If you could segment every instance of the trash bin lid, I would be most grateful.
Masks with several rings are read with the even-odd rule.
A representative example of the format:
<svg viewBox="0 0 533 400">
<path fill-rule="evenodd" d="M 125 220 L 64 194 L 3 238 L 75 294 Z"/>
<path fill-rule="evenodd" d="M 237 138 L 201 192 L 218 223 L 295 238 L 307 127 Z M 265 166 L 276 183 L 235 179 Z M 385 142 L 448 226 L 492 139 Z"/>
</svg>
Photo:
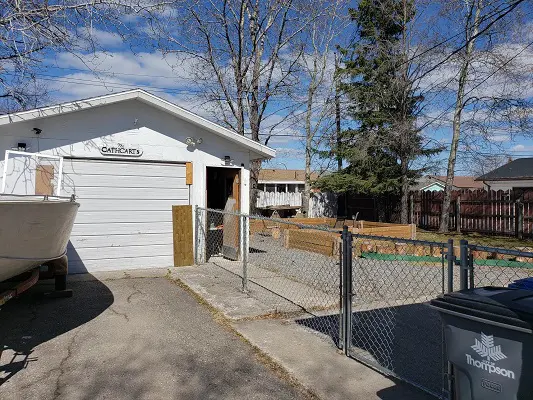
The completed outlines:
<svg viewBox="0 0 533 400">
<path fill-rule="evenodd" d="M 465 318 L 472 316 L 510 325 L 530 329 L 533 327 L 533 291 L 529 290 L 500 287 L 490 287 L 485 287 L 466 290 L 445 294 L 436 299 L 431 301 L 432 306 L 445 310 L 454 311 L 457 313 L 464 314 Z"/>
<path fill-rule="evenodd" d="M 508 285 L 508 287 L 512 288 L 523 289 L 533 290 L 533 277 L 528 277 L 530 278 L 525 278 L 516 280 Z"/>
</svg>

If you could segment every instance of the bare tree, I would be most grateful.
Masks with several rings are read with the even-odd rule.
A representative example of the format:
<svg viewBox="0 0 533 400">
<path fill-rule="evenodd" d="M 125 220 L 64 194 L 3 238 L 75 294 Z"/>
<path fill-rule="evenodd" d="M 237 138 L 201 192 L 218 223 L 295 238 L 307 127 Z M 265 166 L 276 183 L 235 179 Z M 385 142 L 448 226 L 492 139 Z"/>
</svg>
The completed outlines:
<svg viewBox="0 0 533 400">
<path fill-rule="evenodd" d="M 92 29 L 110 30 L 123 34 L 127 27 L 125 17 L 129 14 L 144 15 L 160 9 L 164 2 L 136 0 L 65 0 L 58 2 L 52 2 L 36 0 L 0 0 L 0 98 L 3 104 L 2 111 L 7 112 L 41 105 L 47 97 L 46 87 L 38 78 L 38 73 L 42 71 L 45 57 L 55 51 L 94 51 L 97 44 Z"/>
<path fill-rule="evenodd" d="M 459 69 L 452 126 L 452 138 L 447 166 L 447 174 L 439 231 L 448 232 L 452 190 L 459 144 L 465 135 L 463 123 L 463 118 L 466 111 L 473 115 L 483 113 L 485 122 L 496 119 L 510 113 L 516 115 L 520 113 L 517 109 L 522 108 L 526 105 L 521 101 L 516 90 L 508 91 L 509 87 L 502 87 L 498 94 L 480 95 L 481 90 L 477 90 L 492 77 L 496 75 L 503 79 L 503 74 L 508 78 L 512 72 L 512 62 L 520 53 L 509 54 L 501 51 L 495 46 L 511 31 L 512 25 L 510 16 L 523 1 L 522 0 L 506 1 L 470 0 L 465 2 L 466 12 L 463 25 L 464 41 L 459 48 L 452 51 L 446 59 L 458 65 Z M 489 126 L 481 123 L 479 118 L 472 118 L 469 126 L 473 127 L 477 125 L 478 129 L 473 129 L 480 133 L 480 125 Z"/>
<path fill-rule="evenodd" d="M 214 117 L 227 127 L 242 135 L 249 135 L 255 141 L 268 142 L 269 133 L 262 137 L 263 122 L 274 113 L 271 107 L 290 109 L 290 106 L 279 104 L 293 87 L 295 81 L 294 74 L 303 49 L 294 46 L 295 40 L 316 17 L 316 13 L 308 13 L 308 2 L 301 0 L 234 0 L 210 0 L 206 2 L 197 0 L 188 2 L 176 1 L 167 12 L 166 18 L 152 23 L 152 29 L 158 40 L 158 45 L 164 52 L 179 53 L 187 56 L 188 67 L 193 68 L 195 84 L 199 86 Z M 253 161 L 251 170 L 250 206 L 254 212 L 257 194 L 257 184 L 260 161 Z"/>
<path fill-rule="evenodd" d="M 302 200 L 302 210 L 304 214 L 308 214 L 311 192 L 311 179 L 312 165 L 315 157 L 324 143 L 331 146 L 331 138 L 335 128 L 337 123 L 340 125 L 340 109 L 336 118 L 336 104 L 340 107 L 337 95 L 336 55 L 334 53 L 335 46 L 339 45 L 340 36 L 345 30 L 349 22 L 347 10 L 348 1 L 342 0 L 320 1 L 312 3 L 310 13 L 315 13 L 320 9 L 320 14 L 309 23 L 302 36 L 302 45 L 303 53 L 299 61 L 299 88 L 306 95 L 294 98 L 296 102 L 302 101 L 304 110 L 299 116 L 303 117 L 305 136 L 305 185 Z"/>
<path fill-rule="evenodd" d="M 508 155 L 502 154 L 489 155 L 485 154 L 479 154 L 480 153 L 476 152 L 472 153 L 470 168 L 469 172 L 474 176 L 479 177 L 512 161 L 512 157 Z"/>
</svg>

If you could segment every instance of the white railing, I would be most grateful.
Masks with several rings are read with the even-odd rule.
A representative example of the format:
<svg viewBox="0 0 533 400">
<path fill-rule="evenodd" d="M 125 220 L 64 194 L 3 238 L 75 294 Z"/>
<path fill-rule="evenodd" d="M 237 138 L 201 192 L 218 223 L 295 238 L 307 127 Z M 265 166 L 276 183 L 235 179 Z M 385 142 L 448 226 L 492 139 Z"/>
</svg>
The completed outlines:
<svg viewBox="0 0 533 400">
<path fill-rule="evenodd" d="M 284 205 L 293 206 L 302 206 L 302 193 L 286 192 L 271 192 L 259 191 L 259 195 L 257 201 L 257 207 L 262 208 L 272 206 L 280 206 Z"/>
<path fill-rule="evenodd" d="M 302 193 L 287 192 L 269 192 L 259 191 L 257 202 L 257 208 L 263 208 L 273 206 L 302 206 Z M 309 217 L 332 217 L 336 216 L 337 208 L 337 196 L 332 193 L 312 193 L 310 201 L 309 212 Z"/>
<path fill-rule="evenodd" d="M 43 194 L 41 193 L 36 193 L 37 184 L 43 184 L 53 190 L 52 193 L 46 193 L 55 196 L 61 196 L 63 172 L 63 157 L 53 155 L 6 150 L 4 160 L 0 160 L 0 164 L 3 168 L 0 193 L 5 194 L 28 195 Z M 50 168 L 47 170 L 38 170 L 46 166 Z"/>
</svg>

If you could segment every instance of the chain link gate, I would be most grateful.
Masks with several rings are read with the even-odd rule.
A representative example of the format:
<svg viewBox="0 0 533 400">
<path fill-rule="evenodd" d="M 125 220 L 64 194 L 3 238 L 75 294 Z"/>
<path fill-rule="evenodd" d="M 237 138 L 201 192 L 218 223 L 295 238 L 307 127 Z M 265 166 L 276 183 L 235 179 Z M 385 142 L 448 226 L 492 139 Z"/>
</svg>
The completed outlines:
<svg viewBox="0 0 533 400">
<path fill-rule="evenodd" d="M 346 354 L 386 374 L 391 375 L 411 384 L 439 398 L 448 398 L 448 365 L 445 355 L 443 326 L 438 313 L 426 304 L 430 300 L 453 289 L 454 275 L 453 242 L 441 243 L 362 235 L 352 235 L 345 226 L 343 233 L 342 288 L 341 341 Z"/>
</svg>

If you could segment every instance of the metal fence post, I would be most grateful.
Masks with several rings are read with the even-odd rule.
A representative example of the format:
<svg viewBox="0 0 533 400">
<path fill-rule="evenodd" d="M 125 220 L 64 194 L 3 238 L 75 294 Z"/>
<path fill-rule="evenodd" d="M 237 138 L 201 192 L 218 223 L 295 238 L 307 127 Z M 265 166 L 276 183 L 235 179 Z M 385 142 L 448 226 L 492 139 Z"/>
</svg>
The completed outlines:
<svg viewBox="0 0 533 400">
<path fill-rule="evenodd" d="M 469 288 L 472 289 L 475 287 L 474 280 L 474 256 L 472 252 L 470 250 L 468 257 L 468 266 Z"/>
<path fill-rule="evenodd" d="M 460 241 L 460 290 L 464 290 L 468 288 L 468 276 L 469 264 L 468 245 L 468 241 L 462 238 Z"/>
<path fill-rule="evenodd" d="M 338 341 L 337 346 L 339 349 L 343 349 L 344 343 L 344 293 L 343 289 L 344 285 L 343 279 L 344 263 L 344 247 L 345 249 L 344 240 L 344 229 L 341 235 L 341 239 L 339 255 L 339 277 L 338 281 L 339 295 L 339 326 Z"/>
<path fill-rule="evenodd" d="M 248 272 L 247 274 L 249 247 L 249 216 L 242 213 L 241 218 L 242 242 L 242 263 L 243 267 L 242 276 L 242 288 L 243 292 L 248 293 Z"/>
<path fill-rule="evenodd" d="M 342 276 L 343 280 L 342 284 L 343 298 L 343 330 L 342 334 L 343 342 L 343 349 L 345 354 L 349 356 L 349 349 L 351 345 L 352 331 L 352 245 L 353 237 L 347 226 L 344 226 L 342 235 L 343 241 L 343 261 L 342 259 L 343 271 Z"/>
<path fill-rule="evenodd" d="M 454 250 L 453 239 L 449 239 L 447 246 L 448 275 L 448 285 L 447 292 L 449 293 L 454 291 L 454 271 L 455 257 Z M 447 391 L 449 396 L 447 400 L 454 400 L 454 374 L 452 362 L 448 361 L 446 363 Z M 444 342 L 444 331 L 442 332 L 443 350 L 445 345 Z M 444 354 L 444 359 L 447 359 L 445 352 Z"/>
<path fill-rule="evenodd" d="M 453 292 L 454 288 L 454 269 L 455 259 L 454 250 L 453 239 L 449 239 L 448 241 L 447 250 L 447 255 L 448 277 L 448 283 L 447 292 Z"/>
</svg>

